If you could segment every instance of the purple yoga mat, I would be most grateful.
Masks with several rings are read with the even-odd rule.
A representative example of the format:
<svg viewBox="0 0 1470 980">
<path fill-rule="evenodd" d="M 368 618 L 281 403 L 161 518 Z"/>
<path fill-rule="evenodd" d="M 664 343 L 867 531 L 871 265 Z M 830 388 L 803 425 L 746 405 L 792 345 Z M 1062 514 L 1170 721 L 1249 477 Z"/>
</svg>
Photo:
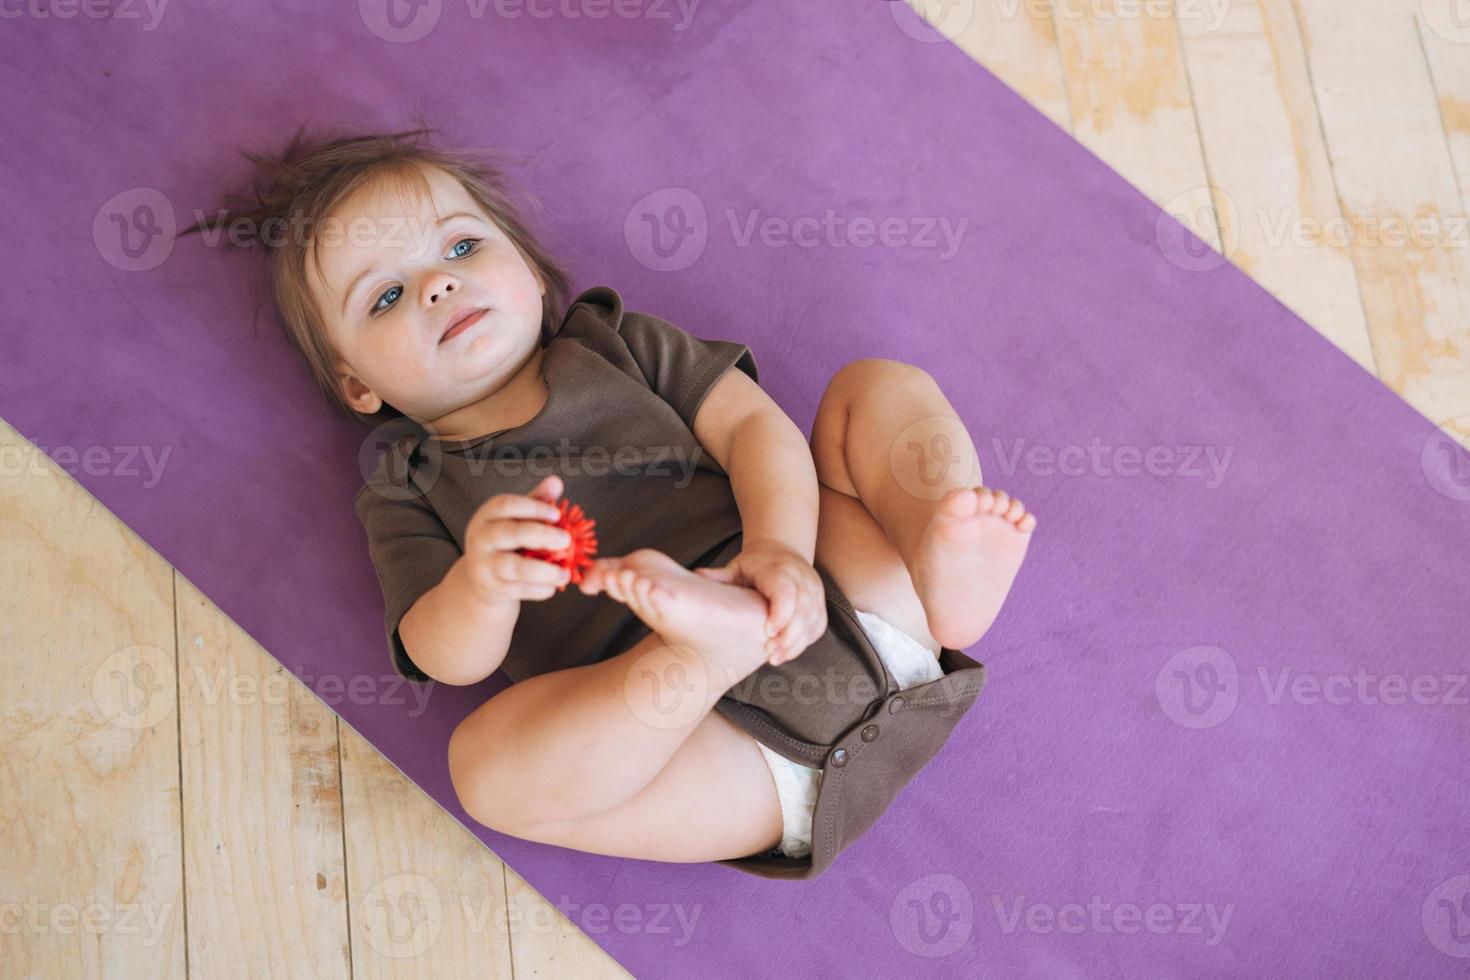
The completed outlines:
<svg viewBox="0 0 1470 980">
<path fill-rule="evenodd" d="M 425 704 L 395 683 L 382 639 L 380 594 L 352 508 L 362 431 L 326 413 L 269 316 L 252 319 L 261 283 L 255 256 L 165 236 L 246 178 L 236 147 L 278 149 L 296 124 L 396 129 L 422 110 L 452 146 L 498 146 L 524 156 L 517 174 L 545 205 L 535 222 L 583 287 L 610 283 L 628 303 L 698 334 L 750 343 L 767 390 L 807 429 L 829 375 L 854 357 L 884 356 L 920 364 L 937 378 L 976 437 L 987 481 L 1021 496 L 1041 518 L 1030 557 L 993 632 L 969 651 L 988 666 L 990 683 L 949 744 L 868 834 L 813 882 L 768 882 L 727 868 L 612 859 L 476 832 L 636 976 L 1453 976 L 1470 966 L 1470 863 L 1465 565 L 1470 543 L 1470 460 L 1434 427 L 1236 269 L 1220 263 L 1126 182 L 898 3 L 596 3 L 363 2 L 333 5 L 196 3 L 11 18 L 0 32 L 9 210 L 3 230 L 11 303 L 0 360 L 0 411 L 457 817 L 444 751 L 453 726 L 499 686 L 434 689 Z"/>
</svg>

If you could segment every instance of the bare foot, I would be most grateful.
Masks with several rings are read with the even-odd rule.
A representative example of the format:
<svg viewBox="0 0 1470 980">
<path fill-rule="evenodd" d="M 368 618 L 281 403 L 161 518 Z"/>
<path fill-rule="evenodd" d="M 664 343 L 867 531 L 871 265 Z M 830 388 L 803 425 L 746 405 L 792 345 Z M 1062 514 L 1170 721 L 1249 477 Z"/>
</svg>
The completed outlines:
<svg viewBox="0 0 1470 980">
<path fill-rule="evenodd" d="M 1019 500 L 1009 497 L 1005 492 L 983 487 L 958 488 L 943 497 L 915 545 L 912 559 L 906 562 L 916 591 L 927 614 L 927 625 L 934 638 L 947 648 L 962 649 L 977 641 L 989 628 L 999 612 L 1025 556 L 1036 521 Z"/>
<path fill-rule="evenodd" d="M 626 605 L 648 626 L 669 644 L 689 647 L 733 672 L 729 684 L 736 684 L 766 662 L 764 629 L 768 610 L 767 602 L 756 590 L 717 582 L 694 573 L 660 551 L 644 548 L 620 557 L 596 559 L 578 586 L 588 596 L 601 592 Z"/>
</svg>

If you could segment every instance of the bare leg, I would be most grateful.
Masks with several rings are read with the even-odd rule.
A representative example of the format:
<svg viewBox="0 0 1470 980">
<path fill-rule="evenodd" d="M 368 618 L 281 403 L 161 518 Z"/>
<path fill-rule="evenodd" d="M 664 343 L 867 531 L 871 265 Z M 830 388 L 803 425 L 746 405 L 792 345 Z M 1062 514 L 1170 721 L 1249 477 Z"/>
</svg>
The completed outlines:
<svg viewBox="0 0 1470 980">
<path fill-rule="evenodd" d="M 547 821 L 520 829 L 516 835 L 528 839 L 593 853 L 674 862 L 714 861 L 764 853 L 779 845 L 783 834 L 782 815 L 772 775 L 754 739 L 715 710 L 709 713 L 653 781 L 629 800 L 602 813 L 574 820 Z"/>
<path fill-rule="evenodd" d="M 592 595 L 601 590 L 626 603 L 657 631 L 621 655 L 598 663 L 528 678 L 486 702 L 457 726 L 448 747 L 451 776 L 462 805 L 475 820 L 508 833 L 545 821 L 573 819 L 603 812 L 630 799 L 656 777 L 727 689 L 764 663 L 765 600 L 752 590 L 717 583 L 690 572 L 663 554 L 645 549 L 619 559 L 601 559 L 581 587 Z M 668 597 L 668 583 L 680 584 L 678 600 Z"/>
<path fill-rule="evenodd" d="M 937 652 L 940 645 L 959 649 L 974 643 L 992 624 L 1023 561 L 1035 520 L 1018 500 L 981 486 L 978 458 L 969 434 L 934 380 L 920 369 L 894 361 L 866 358 L 840 369 L 823 396 L 813 428 L 812 451 L 823 492 L 817 554 L 855 604 L 895 623 Z"/>
<path fill-rule="evenodd" d="M 876 613 L 938 651 L 941 645 L 929 632 L 930 608 L 939 613 L 952 606 L 997 608 L 1020 561 L 1015 544 L 1026 537 L 1017 524 L 1034 525 L 1018 503 L 973 490 L 981 475 L 962 466 L 902 469 L 909 442 L 940 434 L 950 436 L 950 456 L 974 460 L 970 438 L 928 376 L 901 363 L 868 361 L 839 372 L 823 401 L 813 433 L 813 450 L 821 485 L 816 555 L 857 607 Z M 519 835 L 586 851 L 671 861 L 714 860 L 768 851 L 781 840 L 781 814 L 772 777 L 752 738 L 712 711 L 654 780 L 627 801 L 593 817 L 538 823 Z M 922 571 L 934 579 L 936 567 L 962 583 L 954 596 L 932 586 L 921 599 L 903 554 L 865 502 L 872 501 Z M 628 573 L 614 560 L 597 571 L 600 585 L 619 597 L 637 594 L 619 579 Z M 941 636 L 961 640 L 947 645 L 966 646 L 963 630 L 984 631 L 952 621 L 937 628 Z M 963 564 L 979 561 L 984 565 L 967 571 Z M 912 424 L 938 416 L 939 424 Z M 976 522 L 988 508 L 985 524 Z"/>
</svg>

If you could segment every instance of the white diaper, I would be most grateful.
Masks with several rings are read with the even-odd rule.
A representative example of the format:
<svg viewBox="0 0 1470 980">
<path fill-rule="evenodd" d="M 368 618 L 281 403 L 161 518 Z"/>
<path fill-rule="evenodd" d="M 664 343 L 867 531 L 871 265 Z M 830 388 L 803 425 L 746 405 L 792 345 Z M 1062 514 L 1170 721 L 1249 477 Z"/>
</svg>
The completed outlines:
<svg viewBox="0 0 1470 980">
<path fill-rule="evenodd" d="M 764 856 L 783 854 L 795 858 L 805 857 L 812 851 L 813 815 L 823 770 L 791 761 L 757 742 L 775 780 L 782 813 L 783 831 L 781 844 Z M 935 655 L 914 638 L 875 614 L 855 609 L 856 616 L 879 656 L 902 689 L 942 678 L 944 674 Z"/>
</svg>

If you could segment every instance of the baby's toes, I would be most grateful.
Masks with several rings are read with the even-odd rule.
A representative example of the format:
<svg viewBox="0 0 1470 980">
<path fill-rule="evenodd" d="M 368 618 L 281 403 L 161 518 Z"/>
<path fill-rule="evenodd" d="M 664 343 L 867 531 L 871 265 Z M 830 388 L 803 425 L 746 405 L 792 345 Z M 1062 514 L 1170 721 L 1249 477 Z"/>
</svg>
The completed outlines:
<svg viewBox="0 0 1470 980">
<path fill-rule="evenodd" d="M 991 513 L 1000 516 L 1004 516 L 1011 503 L 1011 498 L 1004 490 L 992 490 L 994 502 Z"/>
<path fill-rule="evenodd" d="M 616 601 L 626 603 L 628 596 L 628 585 L 626 577 L 628 573 L 623 569 L 615 568 L 603 573 L 601 581 L 602 588 L 607 595 Z"/>
<path fill-rule="evenodd" d="M 637 585 L 640 580 L 638 573 L 631 569 L 623 569 L 618 572 L 617 577 L 620 587 L 625 595 L 631 597 L 636 595 L 636 589 Z"/>
<path fill-rule="evenodd" d="M 1034 514 L 1027 512 L 1016 525 L 1017 529 L 1024 533 L 1028 533 L 1033 530 L 1037 522 Z"/>
<path fill-rule="evenodd" d="M 1026 509 L 1022 501 L 1016 498 L 1012 498 L 1009 506 L 1002 515 L 1005 519 L 1013 523 L 1018 522 L 1026 513 Z"/>
</svg>

